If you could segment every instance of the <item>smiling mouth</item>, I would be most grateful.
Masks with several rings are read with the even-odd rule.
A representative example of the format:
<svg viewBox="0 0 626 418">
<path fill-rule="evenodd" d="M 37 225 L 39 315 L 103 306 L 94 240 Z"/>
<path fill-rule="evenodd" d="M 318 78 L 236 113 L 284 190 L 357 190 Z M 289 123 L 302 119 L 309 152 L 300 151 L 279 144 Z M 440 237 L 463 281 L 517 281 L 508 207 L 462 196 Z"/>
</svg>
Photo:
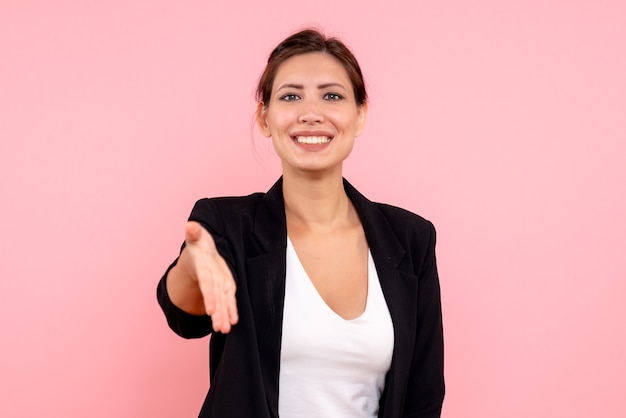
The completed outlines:
<svg viewBox="0 0 626 418">
<path fill-rule="evenodd" d="M 324 144 L 330 142 L 332 139 L 332 137 L 324 136 L 296 136 L 292 138 L 298 143 L 303 144 Z"/>
</svg>

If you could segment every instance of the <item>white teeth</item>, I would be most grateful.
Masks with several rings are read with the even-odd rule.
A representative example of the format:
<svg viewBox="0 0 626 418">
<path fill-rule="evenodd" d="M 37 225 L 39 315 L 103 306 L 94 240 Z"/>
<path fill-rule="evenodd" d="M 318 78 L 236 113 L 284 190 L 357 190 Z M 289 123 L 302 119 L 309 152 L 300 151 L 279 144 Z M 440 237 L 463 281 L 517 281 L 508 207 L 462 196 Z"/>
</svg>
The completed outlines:
<svg viewBox="0 0 626 418">
<path fill-rule="evenodd" d="M 330 138 L 326 136 L 297 136 L 295 138 L 298 143 L 305 144 L 321 144 L 325 143 L 330 142 Z"/>
</svg>

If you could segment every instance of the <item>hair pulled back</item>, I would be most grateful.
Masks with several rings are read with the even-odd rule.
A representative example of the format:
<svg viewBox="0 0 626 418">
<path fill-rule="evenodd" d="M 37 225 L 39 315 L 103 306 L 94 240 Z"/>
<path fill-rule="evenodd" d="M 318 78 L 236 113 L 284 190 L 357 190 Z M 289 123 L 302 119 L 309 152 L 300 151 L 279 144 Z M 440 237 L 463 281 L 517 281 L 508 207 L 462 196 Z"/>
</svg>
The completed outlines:
<svg viewBox="0 0 626 418">
<path fill-rule="evenodd" d="M 334 37 L 327 37 L 317 30 L 313 29 L 307 29 L 296 33 L 283 40 L 272 52 L 268 59 L 266 67 L 260 78 L 256 92 L 256 99 L 267 106 L 271 97 L 274 79 L 281 64 L 290 58 L 298 55 L 316 52 L 327 53 L 339 61 L 345 69 L 351 82 L 353 88 L 355 99 L 358 105 L 364 104 L 367 99 L 367 94 L 361 70 L 357 60 L 347 46 L 340 40 Z"/>
</svg>

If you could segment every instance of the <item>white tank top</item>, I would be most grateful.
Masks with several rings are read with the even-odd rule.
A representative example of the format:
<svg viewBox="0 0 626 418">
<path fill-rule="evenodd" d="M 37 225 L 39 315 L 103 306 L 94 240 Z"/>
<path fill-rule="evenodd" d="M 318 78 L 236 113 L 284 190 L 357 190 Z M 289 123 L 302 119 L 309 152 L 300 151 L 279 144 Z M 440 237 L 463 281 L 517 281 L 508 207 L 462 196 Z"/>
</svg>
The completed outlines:
<svg viewBox="0 0 626 418">
<path fill-rule="evenodd" d="M 282 336 L 279 393 L 279 414 L 280 418 L 331 417 L 376 417 L 386 374 L 390 367 L 394 342 L 393 325 L 371 255 L 368 251 L 368 289 L 365 311 L 358 317 L 351 320 L 344 319 L 334 312 L 321 297 L 306 273 L 290 240 L 288 238 L 286 264 L 286 288 Z"/>
</svg>

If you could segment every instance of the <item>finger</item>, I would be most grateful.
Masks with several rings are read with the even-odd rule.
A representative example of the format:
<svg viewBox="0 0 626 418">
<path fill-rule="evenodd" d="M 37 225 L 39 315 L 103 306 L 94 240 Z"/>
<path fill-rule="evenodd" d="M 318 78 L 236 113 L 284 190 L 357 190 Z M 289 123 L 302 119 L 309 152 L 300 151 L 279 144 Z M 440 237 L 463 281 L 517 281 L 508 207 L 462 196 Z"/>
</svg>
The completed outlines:
<svg viewBox="0 0 626 418">
<path fill-rule="evenodd" d="M 215 290 L 222 296 L 216 298 L 217 300 L 217 307 L 214 316 L 217 316 L 213 324 L 214 329 L 225 334 L 230 332 L 232 328 L 238 321 L 238 315 L 236 303 L 234 280 L 230 276 L 230 280 L 226 287 L 220 286 L 219 290 Z"/>
<path fill-rule="evenodd" d="M 229 276 L 224 287 L 224 307 L 226 311 L 226 318 L 229 324 L 234 326 L 239 320 L 239 314 L 237 310 L 237 299 L 236 295 L 237 291 L 237 285 L 235 284 L 235 280 L 232 275 L 229 274 Z"/>
<path fill-rule="evenodd" d="M 220 282 L 215 283 L 214 289 L 215 297 L 215 311 L 212 317 L 213 324 L 213 328 L 217 331 L 224 333 L 227 333 L 230 329 L 230 324 L 228 320 L 226 307 L 225 303 L 224 292 L 222 281 L 218 281 Z"/>
<path fill-rule="evenodd" d="M 202 295 L 206 313 L 211 316 L 215 313 L 216 305 L 216 300 L 214 290 L 213 280 L 211 280 L 206 277 L 198 277 L 198 285 L 200 289 Z"/>
<path fill-rule="evenodd" d="M 232 325 L 234 324 L 233 319 L 231 316 L 230 301 L 234 299 L 232 290 L 234 281 L 229 271 L 226 281 L 222 287 L 221 308 L 221 312 L 223 313 L 222 322 L 223 320 L 222 326 L 223 330 L 222 332 L 226 333 L 230 332 Z"/>
<path fill-rule="evenodd" d="M 232 326 L 233 325 L 237 324 L 239 318 L 238 316 L 238 312 L 236 300 L 236 287 L 233 279 L 232 285 L 226 290 L 225 295 L 225 304 L 229 322 Z"/>
</svg>

